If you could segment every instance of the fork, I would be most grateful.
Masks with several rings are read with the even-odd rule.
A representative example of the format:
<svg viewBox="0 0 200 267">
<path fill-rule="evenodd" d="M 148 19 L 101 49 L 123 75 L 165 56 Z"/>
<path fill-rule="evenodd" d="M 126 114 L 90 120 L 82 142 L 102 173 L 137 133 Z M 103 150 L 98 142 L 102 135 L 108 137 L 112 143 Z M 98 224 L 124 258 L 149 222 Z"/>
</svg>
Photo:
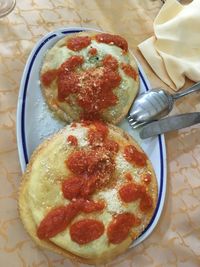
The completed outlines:
<svg viewBox="0 0 200 267">
<path fill-rule="evenodd" d="M 178 93 L 172 94 L 169 93 L 161 88 L 151 90 L 138 96 L 136 100 L 135 100 L 130 112 L 128 118 L 127 117 L 129 123 L 132 128 L 137 128 L 144 125 L 148 123 L 159 119 L 169 114 L 169 113 L 172 109 L 175 101 L 180 98 L 188 95 L 195 92 L 200 91 L 200 82 L 198 82 L 190 87 Z"/>
</svg>

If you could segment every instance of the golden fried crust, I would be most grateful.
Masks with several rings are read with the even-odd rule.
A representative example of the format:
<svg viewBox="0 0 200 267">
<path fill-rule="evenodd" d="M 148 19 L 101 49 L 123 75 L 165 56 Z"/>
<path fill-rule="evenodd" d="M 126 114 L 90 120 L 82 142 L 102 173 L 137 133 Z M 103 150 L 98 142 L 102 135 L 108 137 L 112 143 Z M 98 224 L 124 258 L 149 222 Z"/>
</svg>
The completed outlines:
<svg viewBox="0 0 200 267">
<path fill-rule="evenodd" d="M 47 240 L 40 240 L 37 236 L 36 232 L 37 228 L 29 206 L 29 197 L 28 193 L 29 185 L 33 169 L 33 165 L 38 156 L 48 147 L 50 143 L 59 138 L 67 132 L 66 128 L 61 130 L 51 138 L 47 140 L 38 147 L 35 151 L 32 156 L 25 172 L 22 178 L 22 182 L 19 191 L 19 197 L 18 204 L 20 217 L 24 226 L 26 230 L 34 241 L 42 248 L 46 248 L 63 256 L 70 259 L 76 260 L 83 263 L 92 264 L 101 264 L 109 261 L 126 250 L 129 247 L 133 240 L 133 236 L 129 235 L 128 238 L 116 246 L 114 250 L 109 251 L 109 245 L 104 253 L 103 253 L 98 257 L 90 258 L 85 255 L 85 257 L 81 257 L 74 254 L 58 246 L 52 242 Z M 153 200 L 153 207 L 152 211 L 146 214 L 145 223 L 136 231 L 134 231 L 134 239 L 137 238 L 148 224 L 154 212 L 156 206 L 157 196 L 157 184 L 155 174 L 152 168 L 150 161 L 148 159 L 147 163 L 148 167 L 152 174 L 151 187 L 151 196 Z M 125 144 L 131 144 L 135 146 L 139 151 L 142 151 L 138 144 L 126 133 L 122 130 L 115 126 L 109 124 L 109 131 L 111 135 L 116 137 L 118 133 L 123 136 Z"/>
<path fill-rule="evenodd" d="M 57 85 L 55 81 L 49 86 L 44 86 L 41 81 L 42 92 L 49 107 L 55 114 L 59 118 L 67 122 L 71 122 L 75 120 L 77 121 L 81 119 L 80 118 L 81 109 L 76 103 L 70 104 L 66 102 L 61 102 L 57 100 Z M 135 80 L 128 78 L 133 80 L 131 86 L 128 84 L 124 87 L 123 91 L 118 98 L 118 102 L 122 104 L 118 105 L 113 106 L 108 109 L 104 110 L 101 115 L 103 120 L 110 123 L 114 124 L 118 124 L 127 114 L 138 92 L 139 88 L 139 74 Z M 51 69 L 51 62 L 55 60 L 55 55 L 58 53 L 59 49 L 65 46 L 68 39 L 77 36 L 89 36 L 94 37 L 99 32 L 87 32 L 83 32 L 74 34 L 69 34 L 65 37 L 58 41 L 47 53 L 44 59 L 40 75 Z M 129 51 L 127 54 L 130 60 L 130 65 L 135 69 L 138 74 L 138 68 L 135 59 Z M 119 91 L 119 87 L 113 90 L 115 92 Z M 80 53 L 75 53 L 78 55 Z"/>
</svg>

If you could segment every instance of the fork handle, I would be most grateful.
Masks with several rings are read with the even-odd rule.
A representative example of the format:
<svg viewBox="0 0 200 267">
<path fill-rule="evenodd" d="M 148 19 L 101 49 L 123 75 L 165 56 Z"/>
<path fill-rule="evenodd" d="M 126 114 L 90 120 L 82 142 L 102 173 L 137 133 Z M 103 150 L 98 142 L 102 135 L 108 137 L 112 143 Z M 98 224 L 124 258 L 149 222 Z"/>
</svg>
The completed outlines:
<svg viewBox="0 0 200 267">
<path fill-rule="evenodd" d="M 189 94 L 197 91 L 200 90 L 200 82 L 199 82 L 195 84 L 189 88 L 186 89 L 179 93 L 173 94 L 172 96 L 174 100 L 178 99 Z"/>
</svg>

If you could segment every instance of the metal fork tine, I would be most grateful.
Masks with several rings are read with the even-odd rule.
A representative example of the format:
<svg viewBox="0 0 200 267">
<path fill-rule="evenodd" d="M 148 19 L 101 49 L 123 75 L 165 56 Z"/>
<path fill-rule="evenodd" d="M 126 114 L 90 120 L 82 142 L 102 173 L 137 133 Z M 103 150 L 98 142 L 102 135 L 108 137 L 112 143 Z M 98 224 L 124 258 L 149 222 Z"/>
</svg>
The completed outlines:
<svg viewBox="0 0 200 267">
<path fill-rule="evenodd" d="M 139 128 L 139 127 L 144 125 L 148 123 L 149 122 L 140 122 L 135 120 L 129 115 L 127 118 L 130 126 L 134 129 Z"/>
<path fill-rule="evenodd" d="M 133 117 L 132 117 L 130 114 L 127 118 L 129 122 L 131 122 L 135 121 Z"/>
<path fill-rule="evenodd" d="M 135 129 L 145 125 L 149 123 L 147 122 L 139 122 L 136 124 L 133 125 L 135 126 L 130 126 L 134 129 Z"/>
<path fill-rule="evenodd" d="M 140 124 L 140 122 L 136 121 L 129 121 L 130 126 L 133 127 L 137 125 L 138 124 Z"/>
</svg>

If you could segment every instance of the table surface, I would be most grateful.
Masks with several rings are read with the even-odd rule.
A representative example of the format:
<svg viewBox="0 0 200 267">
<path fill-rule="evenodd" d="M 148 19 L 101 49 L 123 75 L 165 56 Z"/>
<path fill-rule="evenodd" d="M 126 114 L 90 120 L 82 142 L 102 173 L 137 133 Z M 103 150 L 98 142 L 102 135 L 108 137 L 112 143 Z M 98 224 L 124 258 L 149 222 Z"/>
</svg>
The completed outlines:
<svg viewBox="0 0 200 267">
<path fill-rule="evenodd" d="M 130 48 L 141 63 L 153 87 L 162 86 L 170 91 L 155 75 L 137 50 L 137 45 L 153 34 L 153 20 L 163 4 L 158 0 L 118 0 L 114 1 L 108 0 L 65 0 L 25 0 L 18 1 L 14 11 L 8 16 L 0 20 L 0 177 L 1 181 L 0 192 L 0 266 L 13 267 L 25 266 L 30 267 L 62 266 L 77 267 L 87 266 L 66 259 L 53 253 L 40 249 L 34 244 L 26 233 L 20 221 L 17 208 L 18 190 L 21 178 L 21 172 L 19 164 L 16 140 L 16 108 L 20 81 L 27 58 L 36 41 L 48 32 L 60 27 L 77 26 L 93 27 L 122 35 L 128 40 Z M 150 266 L 176 266 L 187 267 L 200 266 L 200 141 L 200 126 L 196 126 L 166 134 L 166 141 L 168 162 L 167 194 L 163 212 L 158 225 L 150 237 L 137 247 L 127 252 L 105 266 L 127 267 Z M 174 114 L 195 111 L 200 111 L 200 94 L 194 94 L 178 101 L 173 111 Z"/>
</svg>

